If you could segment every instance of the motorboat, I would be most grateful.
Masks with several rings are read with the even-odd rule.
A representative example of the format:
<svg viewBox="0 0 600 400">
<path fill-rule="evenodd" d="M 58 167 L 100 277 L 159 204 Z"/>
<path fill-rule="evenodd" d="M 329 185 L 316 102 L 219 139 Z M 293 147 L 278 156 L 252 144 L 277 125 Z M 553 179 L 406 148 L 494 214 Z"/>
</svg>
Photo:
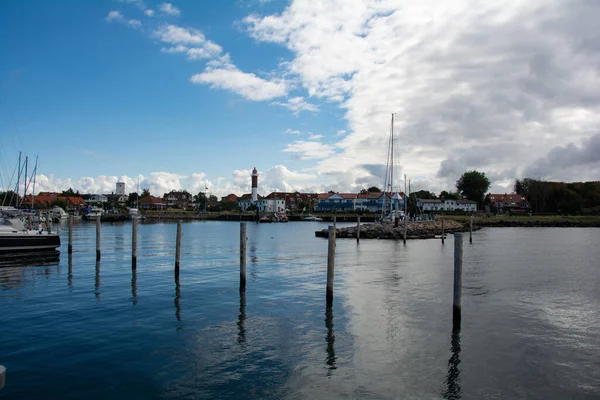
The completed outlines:
<svg viewBox="0 0 600 400">
<path fill-rule="evenodd" d="M 91 221 L 95 221 L 97 219 L 101 218 L 101 217 L 103 213 L 104 212 L 102 208 L 96 207 L 92 207 L 87 209 L 87 212 L 84 213 L 83 218 L 85 220 Z"/>
<path fill-rule="evenodd" d="M 303 221 L 323 221 L 323 219 L 310 214 L 305 217 L 302 218 Z"/>
<path fill-rule="evenodd" d="M 52 210 L 48 211 L 51 218 L 54 222 L 60 222 L 63 220 L 67 220 L 69 215 L 62 207 L 58 206 L 54 206 Z"/>
<path fill-rule="evenodd" d="M 32 229 L 24 224 L 23 217 L 18 215 L 18 213 L 10 209 L 6 213 L 4 209 L 0 211 L 0 253 L 22 252 L 45 251 L 56 250 L 60 245 L 60 236 L 56 233 L 51 231 L 51 225 L 48 223 L 44 224 L 38 229 Z"/>
</svg>

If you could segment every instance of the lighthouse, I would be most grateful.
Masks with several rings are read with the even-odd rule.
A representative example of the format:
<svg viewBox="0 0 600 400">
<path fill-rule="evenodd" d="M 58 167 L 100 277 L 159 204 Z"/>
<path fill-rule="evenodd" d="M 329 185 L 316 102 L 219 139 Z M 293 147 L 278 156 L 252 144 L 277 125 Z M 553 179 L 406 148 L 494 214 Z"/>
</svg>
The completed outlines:
<svg viewBox="0 0 600 400">
<path fill-rule="evenodd" d="M 255 166 L 252 172 L 252 186 L 251 197 L 252 203 L 256 203 L 258 200 L 258 193 L 257 189 L 258 179 L 258 172 Z"/>
</svg>

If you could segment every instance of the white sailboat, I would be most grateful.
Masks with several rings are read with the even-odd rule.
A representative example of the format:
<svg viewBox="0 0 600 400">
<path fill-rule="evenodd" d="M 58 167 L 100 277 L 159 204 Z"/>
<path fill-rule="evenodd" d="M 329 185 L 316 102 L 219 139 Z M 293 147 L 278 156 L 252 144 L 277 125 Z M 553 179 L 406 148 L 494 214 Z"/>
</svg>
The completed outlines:
<svg viewBox="0 0 600 400">
<path fill-rule="evenodd" d="M 402 196 L 398 191 L 398 187 L 395 183 L 394 176 L 395 172 L 395 158 L 397 158 L 397 150 L 395 147 L 394 122 L 394 113 L 392 113 L 391 118 L 390 136 L 388 142 L 388 147 L 386 163 L 386 171 L 384 180 L 382 202 L 382 210 L 381 219 L 389 221 L 397 217 L 401 218 L 404 216 L 405 212 L 398 208 L 401 200 L 404 200 Z"/>
</svg>

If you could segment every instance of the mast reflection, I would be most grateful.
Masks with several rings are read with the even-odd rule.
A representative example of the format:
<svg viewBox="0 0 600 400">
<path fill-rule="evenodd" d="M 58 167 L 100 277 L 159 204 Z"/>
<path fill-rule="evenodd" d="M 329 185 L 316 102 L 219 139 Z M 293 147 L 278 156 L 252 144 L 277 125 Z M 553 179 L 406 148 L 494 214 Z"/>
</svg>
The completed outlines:
<svg viewBox="0 0 600 400">
<path fill-rule="evenodd" d="M 71 287 L 72 285 L 73 272 L 72 269 L 73 265 L 73 261 L 72 254 L 68 254 L 68 286 Z"/>
</svg>

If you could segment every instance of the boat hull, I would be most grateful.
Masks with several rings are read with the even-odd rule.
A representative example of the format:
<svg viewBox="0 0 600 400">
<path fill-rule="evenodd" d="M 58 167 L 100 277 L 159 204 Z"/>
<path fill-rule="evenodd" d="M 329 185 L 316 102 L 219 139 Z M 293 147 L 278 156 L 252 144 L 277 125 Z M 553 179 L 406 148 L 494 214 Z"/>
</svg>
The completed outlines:
<svg viewBox="0 0 600 400">
<path fill-rule="evenodd" d="M 0 235 L 0 253 L 24 252 L 45 251 L 54 250 L 60 247 L 60 236 L 53 234 L 47 235 Z"/>
</svg>

